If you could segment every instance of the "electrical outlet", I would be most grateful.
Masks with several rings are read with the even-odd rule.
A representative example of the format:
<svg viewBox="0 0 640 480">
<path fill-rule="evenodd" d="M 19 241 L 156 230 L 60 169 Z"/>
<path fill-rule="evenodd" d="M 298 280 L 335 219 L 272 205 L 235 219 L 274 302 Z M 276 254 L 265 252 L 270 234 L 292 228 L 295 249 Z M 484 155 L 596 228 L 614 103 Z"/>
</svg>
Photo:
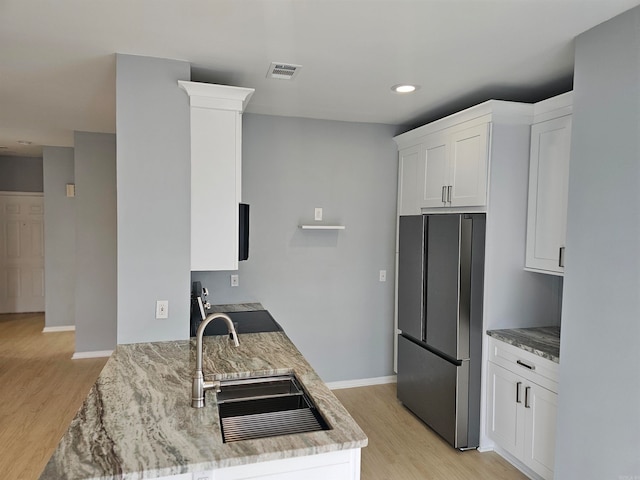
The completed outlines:
<svg viewBox="0 0 640 480">
<path fill-rule="evenodd" d="M 386 270 L 380 270 L 379 273 L 379 281 L 382 282 L 386 282 Z"/>
<path fill-rule="evenodd" d="M 314 217 L 316 221 L 322 221 L 323 215 L 323 209 L 321 208 L 315 208 Z"/>
<path fill-rule="evenodd" d="M 239 276 L 236 274 L 232 274 L 230 277 L 231 281 L 231 285 L 232 287 L 236 287 L 239 286 Z"/>
<path fill-rule="evenodd" d="M 168 300 L 158 300 L 156 303 L 156 319 L 164 319 L 168 318 Z"/>
</svg>

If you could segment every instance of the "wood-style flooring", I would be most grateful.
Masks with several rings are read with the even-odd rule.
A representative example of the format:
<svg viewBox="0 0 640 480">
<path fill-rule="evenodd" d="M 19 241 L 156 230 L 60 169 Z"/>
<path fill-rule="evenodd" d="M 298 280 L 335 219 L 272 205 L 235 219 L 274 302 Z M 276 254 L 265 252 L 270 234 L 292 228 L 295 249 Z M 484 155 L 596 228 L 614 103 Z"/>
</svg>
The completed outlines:
<svg viewBox="0 0 640 480">
<path fill-rule="evenodd" d="M 453 448 L 400 404 L 396 397 L 396 384 L 381 385 L 338 390 L 334 393 L 369 437 L 369 445 L 362 450 L 361 480 L 515 480 L 528 478 L 497 454 L 492 452 L 480 453 L 476 450 L 461 452 Z"/>
<path fill-rule="evenodd" d="M 0 478 L 8 480 L 30 480 L 37 479 L 68 425 L 106 362 L 107 358 L 71 360 L 75 340 L 73 332 L 42 333 L 44 322 L 44 314 L 18 314 L 14 315 L 0 315 Z M 525 479 L 526 477 L 495 453 L 460 452 L 452 448 L 401 405 L 396 398 L 395 384 L 338 390 L 334 392 L 369 437 L 369 444 L 362 452 L 361 480 L 462 480 L 481 479 L 502 480 Z"/>
<path fill-rule="evenodd" d="M 0 478 L 8 480 L 28 480 L 37 479 L 106 362 L 106 358 L 71 360 L 75 346 L 75 333 L 71 332 L 42 333 L 44 326 L 44 314 L 2 314 L 0 318 Z"/>
</svg>

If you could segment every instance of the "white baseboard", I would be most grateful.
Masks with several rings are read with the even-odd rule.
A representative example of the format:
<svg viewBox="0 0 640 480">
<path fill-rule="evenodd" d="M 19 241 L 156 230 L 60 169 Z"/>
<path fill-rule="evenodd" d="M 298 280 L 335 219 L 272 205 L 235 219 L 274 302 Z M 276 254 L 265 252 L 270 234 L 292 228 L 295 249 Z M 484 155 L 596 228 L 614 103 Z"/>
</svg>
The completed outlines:
<svg viewBox="0 0 640 480">
<path fill-rule="evenodd" d="M 91 358 L 110 357 L 114 350 L 106 350 L 104 351 L 97 351 L 81 352 L 77 352 L 73 354 L 72 359 L 84 359 Z"/>
<path fill-rule="evenodd" d="M 516 468 L 530 479 L 533 480 L 544 480 L 543 478 L 521 462 L 509 453 L 504 450 L 497 445 L 495 445 L 494 452 L 501 456 L 510 463 Z"/>
<path fill-rule="evenodd" d="M 44 327 L 42 332 L 45 333 L 59 332 L 68 331 L 75 331 L 75 326 L 71 325 L 67 326 L 56 326 Z"/>
<path fill-rule="evenodd" d="M 331 382 L 326 383 L 329 389 L 334 390 L 349 388 L 368 386 L 384 384 L 395 383 L 397 382 L 397 375 L 389 375 L 391 376 L 378 377 L 361 379 L 341 381 Z"/>
</svg>

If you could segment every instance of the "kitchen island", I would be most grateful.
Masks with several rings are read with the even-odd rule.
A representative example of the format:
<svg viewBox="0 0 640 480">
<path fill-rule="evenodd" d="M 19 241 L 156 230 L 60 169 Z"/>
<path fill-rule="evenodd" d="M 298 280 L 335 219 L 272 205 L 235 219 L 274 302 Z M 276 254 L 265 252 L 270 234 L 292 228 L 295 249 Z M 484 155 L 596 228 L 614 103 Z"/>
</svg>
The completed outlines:
<svg viewBox="0 0 640 480">
<path fill-rule="evenodd" d="M 240 347 L 235 348 L 227 336 L 205 336 L 203 368 L 206 379 L 221 380 L 266 375 L 295 373 L 329 426 L 328 430 L 227 443 L 223 443 L 215 392 L 206 393 L 206 407 L 199 409 L 191 407 L 191 380 L 195 367 L 195 340 L 118 345 L 42 473 L 41 479 L 128 479 L 174 478 L 179 479 L 237 479 L 276 475 L 268 478 L 359 478 L 361 448 L 367 445 L 367 437 L 289 339 L 284 332 L 239 334 Z"/>
</svg>

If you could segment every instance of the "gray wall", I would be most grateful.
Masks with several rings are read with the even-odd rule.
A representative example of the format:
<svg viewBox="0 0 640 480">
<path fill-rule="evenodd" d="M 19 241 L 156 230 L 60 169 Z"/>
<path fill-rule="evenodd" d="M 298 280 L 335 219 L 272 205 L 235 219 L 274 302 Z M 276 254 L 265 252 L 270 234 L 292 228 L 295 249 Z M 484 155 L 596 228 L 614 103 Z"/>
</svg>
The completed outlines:
<svg viewBox="0 0 640 480">
<path fill-rule="evenodd" d="M 39 157 L 0 156 L 0 191 L 37 192 L 43 192 L 43 159 Z"/>
<path fill-rule="evenodd" d="M 117 291 L 116 263 L 117 257 L 116 232 L 116 138 L 113 134 L 74 132 L 74 159 L 76 190 L 76 286 L 75 297 L 76 353 L 110 350 L 114 348 L 116 343 L 116 317 Z"/>
<path fill-rule="evenodd" d="M 568 215 L 567 245 L 562 326 L 556 474 L 556 479 L 640 479 L 640 135 L 640 8 L 636 8 L 579 36 L 576 42 L 573 122 Z"/>
<path fill-rule="evenodd" d="M 43 147 L 44 205 L 45 271 L 45 327 L 70 326 L 75 325 L 75 310 L 76 266 L 75 260 L 76 250 L 76 198 L 66 197 L 66 184 L 74 182 L 74 149 L 66 147 Z"/>
<path fill-rule="evenodd" d="M 177 80 L 190 80 L 190 66 L 187 62 L 117 54 L 116 101 L 118 216 L 118 343 L 127 343 L 183 339 L 189 337 L 190 249 L 190 140 L 188 95 L 178 87 Z M 155 300 L 169 300 L 169 319 L 155 320 Z"/>
<path fill-rule="evenodd" d="M 393 140 L 394 126 L 349 123 L 245 114 L 243 120 L 243 200 L 251 205 L 250 244 L 249 260 L 239 265 L 240 287 L 230 288 L 230 272 L 192 272 L 192 277 L 211 289 L 210 303 L 223 303 L 248 300 L 260 301 L 272 314 L 325 381 L 378 377 L 392 374 L 393 305 L 396 195 L 397 187 L 397 150 Z M 314 223 L 314 207 L 323 207 L 325 222 L 347 225 L 345 231 L 303 231 L 297 227 L 302 223 Z M 387 280 L 384 284 L 377 280 L 381 269 L 387 270 Z"/>
</svg>

